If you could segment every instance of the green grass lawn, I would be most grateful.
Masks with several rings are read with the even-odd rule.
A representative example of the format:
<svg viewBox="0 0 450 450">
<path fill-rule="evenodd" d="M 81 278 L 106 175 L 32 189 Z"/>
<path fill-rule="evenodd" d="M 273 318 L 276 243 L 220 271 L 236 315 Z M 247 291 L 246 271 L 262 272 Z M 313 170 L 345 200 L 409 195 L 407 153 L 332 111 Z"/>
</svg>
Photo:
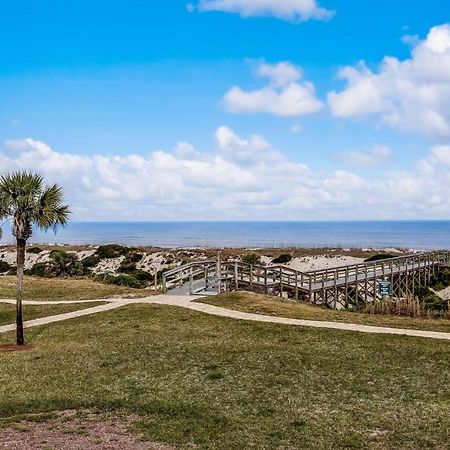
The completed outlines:
<svg viewBox="0 0 450 450">
<path fill-rule="evenodd" d="M 103 304 L 103 302 L 87 302 L 82 304 L 51 305 L 24 305 L 23 308 L 24 321 L 52 315 L 60 314 L 77 310 L 79 310 Z M 16 316 L 15 305 L 0 303 L 0 326 L 15 323 Z"/>
<path fill-rule="evenodd" d="M 268 315 L 299 319 L 342 322 L 387 327 L 419 329 L 446 332 L 450 332 L 450 319 L 444 319 L 412 318 L 409 317 L 380 315 L 374 315 L 345 311 L 337 311 L 303 303 L 298 303 L 275 297 L 246 292 L 232 292 L 213 297 L 207 297 L 199 301 L 201 302 L 239 311 Z"/>
<path fill-rule="evenodd" d="M 137 429 L 153 442 L 161 442 L 188 449 L 387 449 L 447 448 L 450 440 L 450 342 L 400 336 L 376 335 L 249 322 L 211 316 L 179 308 L 153 305 L 133 305 L 104 313 L 26 330 L 27 341 L 33 345 L 30 351 L 0 354 L 0 420 L 6 426 L 6 418 L 22 414 L 71 409 L 88 409 L 138 415 Z M 13 341 L 13 333 L 0 336 L 0 344 Z"/>
<path fill-rule="evenodd" d="M 155 291 L 138 289 L 100 283 L 87 278 L 47 278 L 27 277 L 26 275 L 24 285 L 24 298 L 27 300 L 93 300 L 117 296 L 144 297 L 154 295 Z M 16 276 L 0 276 L 0 298 L 15 298 L 16 280 Z"/>
</svg>

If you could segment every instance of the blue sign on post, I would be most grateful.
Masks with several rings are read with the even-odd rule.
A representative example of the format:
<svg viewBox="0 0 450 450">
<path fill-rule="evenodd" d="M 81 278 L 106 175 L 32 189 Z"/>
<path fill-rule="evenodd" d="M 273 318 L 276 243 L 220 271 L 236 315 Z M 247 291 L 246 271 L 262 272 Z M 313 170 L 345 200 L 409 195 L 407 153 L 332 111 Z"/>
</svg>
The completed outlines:
<svg viewBox="0 0 450 450">
<path fill-rule="evenodd" d="M 392 286 L 390 282 L 387 282 L 383 281 L 378 283 L 378 293 L 383 296 L 391 296 L 392 294 Z"/>
</svg>

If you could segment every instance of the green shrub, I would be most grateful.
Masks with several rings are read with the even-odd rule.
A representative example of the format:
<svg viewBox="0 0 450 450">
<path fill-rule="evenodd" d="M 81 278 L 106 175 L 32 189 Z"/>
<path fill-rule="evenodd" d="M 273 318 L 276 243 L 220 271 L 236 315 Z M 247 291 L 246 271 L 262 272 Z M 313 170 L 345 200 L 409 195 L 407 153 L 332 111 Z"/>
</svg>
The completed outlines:
<svg viewBox="0 0 450 450">
<path fill-rule="evenodd" d="M 416 289 L 415 294 L 420 300 L 422 303 L 425 311 L 443 313 L 448 312 L 448 306 L 449 308 L 448 300 L 445 300 L 436 295 L 430 288 L 423 286 Z"/>
<path fill-rule="evenodd" d="M 136 265 L 135 263 L 128 263 L 122 262 L 119 267 L 118 266 L 117 272 L 124 273 L 131 273 L 137 270 Z"/>
<path fill-rule="evenodd" d="M 116 258 L 127 255 L 131 250 L 130 248 L 126 247 L 116 244 L 110 244 L 106 245 L 103 245 L 97 248 L 95 255 L 102 259 L 111 259 Z"/>
<path fill-rule="evenodd" d="M 39 262 L 39 263 L 34 264 L 31 269 L 25 271 L 25 274 L 28 275 L 42 277 L 47 277 L 51 276 L 50 271 L 49 273 L 49 268 L 48 264 L 43 262 Z"/>
<path fill-rule="evenodd" d="M 105 274 L 96 278 L 106 283 L 111 284 L 122 286 L 126 286 L 131 288 L 142 289 L 146 287 L 146 283 L 140 280 L 133 276 L 126 274 L 113 275 L 109 274 Z"/>
<path fill-rule="evenodd" d="M 290 262 L 292 259 L 292 255 L 288 254 L 281 254 L 276 258 L 272 260 L 272 263 L 277 264 L 284 264 Z"/>
<path fill-rule="evenodd" d="M 95 255 L 85 257 L 81 262 L 82 264 L 85 269 L 89 269 L 94 267 L 98 265 L 100 263 L 101 259 L 101 258 Z"/>
<path fill-rule="evenodd" d="M 436 272 L 436 274 L 431 277 L 429 285 L 431 288 L 437 291 L 447 288 L 450 284 L 450 270 L 446 269 L 441 271 Z"/>
<path fill-rule="evenodd" d="M 130 251 L 125 257 L 124 261 L 122 262 L 125 264 L 135 264 L 139 262 L 143 259 L 143 254 L 135 251 Z"/>
<path fill-rule="evenodd" d="M 0 273 L 4 273 L 10 271 L 12 268 L 12 266 L 8 263 L 5 261 L 0 261 Z"/>
<path fill-rule="evenodd" d="M 245 254 L 242 258 L 243 262 L 249 264 L 257 264 L 260 262 L 261 256 L 255 253 L 247 253 L 249 254 Z"/>
<path fill-rule="evenodd" d="M 32 246 L 27 249 L 27 253 L 34 254 L 40 254 L 43 250 L 42 248 L 34 246 Z"/>
<path fill-rule="evenodd" d="M 46 262 L 40 262 L 33 265 L 31 269 L 24 272 L 28 275 L 43 277 L 50 277 L 79 276 L 84 274 L 84 269 L 78 258 L 74 255 L 64 252 L 55 250 L 50 255 L 50 261 Z"/>
<path fill-rule="evenodd" d="M 398 255 L 394 255 L 385 253 L 381 253 L 372 256 L 366 259 L 364 262 L 373 262 L 388 259 L 390 259 L 398 257 Z"/>
<path fill-rule="evenodd" d="M 144 282 L 148 282 L 152 280 L 153 280 L 153 276 L 148 272 L 136 268 L 136 263 L 125 263 L 125 261 L 118 267 L 117 272 L 127 274 L 135 278 L 140 281 Z"/>
<path fill-rule="evenodd" d="M 143 282 L 145 282 L 147 283 L 154 280 L 154 276 L 153 276 L 148 272 L 147 272 L 143 270 L 137 269 L 130 273 L 129 272 L 130 275 Z"/>
</svg>

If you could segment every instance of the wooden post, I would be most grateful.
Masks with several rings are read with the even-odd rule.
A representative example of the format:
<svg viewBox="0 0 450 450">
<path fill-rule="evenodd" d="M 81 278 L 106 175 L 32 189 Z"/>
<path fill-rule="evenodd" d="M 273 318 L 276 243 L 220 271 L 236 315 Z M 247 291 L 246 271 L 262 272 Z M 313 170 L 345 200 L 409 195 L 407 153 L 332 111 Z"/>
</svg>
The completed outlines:
<svg viewBox="0 0 450 450">
<path fill-rule="evenodd" d="M 162 276 L 162 292 L 165 293 L 167 292 L 167 285 L 166 276 L 164 273 Z"/>
<path fill-rule="evenodd" d="M 391 288 L 392 292 L 391 297 L 395 296 L 394 295 L 394 268 L 393 263 L 394 262 L 390 261 L 390 265 L 391 279 Z"/>
<path fill-rule="evenodd" d="M 345 297 L 344 302 L 345 300 L 345 305 L 347 308 L 348 302 L 348 267 L 346 267 L 345 272 Z"/>
<path fill-rule="evenodd" d="M 193 293 L 193 271 L 191 266 L 190 270 L 189 281 L 189 294 L 192 295 Z"/>
<path fill-rule="evenodd" d="M 324 304 L 326 304 L 326 297 L 325 280 L 323 274 L 322 277 L 322 296 Z"/>
<path fill-rule="evenodd" d="M 235 289 L 237 290 L 239 289 L 238 272 L 238 265 L 237 260 L 234 264 L 234 271 Z"/>
<path fill-rule="evenodd" d="M 336 271 L 336 277 L 334 279 L 334 289 L 333 293 L 334 297 L 333 303 L 334 309 L 337 309 L 337 299 L 338 295 L 337 284 L 337 278 L 336 278 L 338 275 Z"/>
<path fill-rule="evenodd" d="M 375 303 L 377 298 L 376 296 L 377 294 L 377 267 L 376 263 L 373 267 L 374 271 L 373 280 L 374 285 L 373 286 L 374 291 L 373 292 L 373 298 Z"/>
<path fill-rule="evenodd" d="M 368 287 L 368 269 L 366 264 L 365 266 L 365 295 L 364 293 L 365 301 L 366 305 L 368 301 L 368 291 L 367 293 Z"/>
<path fill-rule="evenodd" d="M 296 270 L 295 275 L 295 300 L 298 300 L 298 273 Z"/>
<path fill-rule="evenodd" d="M 267 267 L 265 267 L 264 270 L 264 280 L 265 294 L 268 294 L 268 286 L 267 271 Z"/>
<path fill-rule="evenodd" d="M 282 297 L 283 291 L 282 275 L 282 267 L 280 267 L 280 297 Z"/>
<path fill-rule="evenodd" d="M 250 264 L 250 269 L 248 270 L 250 270 L 249 274 L 250 288 L 252 291 L 253 287 L 253 264 Z"/>
</svg>

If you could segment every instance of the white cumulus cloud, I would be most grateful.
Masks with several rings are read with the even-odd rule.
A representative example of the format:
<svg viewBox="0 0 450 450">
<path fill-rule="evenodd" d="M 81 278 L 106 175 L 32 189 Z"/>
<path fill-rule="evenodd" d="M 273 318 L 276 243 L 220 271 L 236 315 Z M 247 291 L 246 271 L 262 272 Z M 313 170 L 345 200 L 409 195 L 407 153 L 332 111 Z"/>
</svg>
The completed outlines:
<svg viewBox="0 0 450 450">
<path fill-rule="evenodd" d="M 279 116 L 300 116 L 315 113 L 321 110 L 323 106 L 319 99 L 315 96 L 315 89 L 313 84 L 309 82 L 300 82 L 302 76 L 302 72 L 300 68 L 288 62 L 281 62 L 277 64 L 260 64 L 257 70 L 257 75 L 261 77 L 265 77 L 269 78 L 269 85 L 257 90 L 246 91 L 237 86 L 232 87 L 224 96 L 224 105 L 226 110 L 235 114 L 251 114 L 264 113 Z"/>
<path fill-rule="evenodd" d="M 392 156 L 392 152 L 390 148 L 386 146 L 375 146 L 371 149 L 367 150 L 355 150 L 343 153 L 339 155 L 341 159 L 354 165 L 363 166 L 372 166 L 384 162 Z"/>
<path fill-rule="evenodd" d="M 370 70 L 364 62 L 355 67 L 344 67 L 338 75 L 347 82 L 346 88 L 339 92 L 333 91 L 328 94 L 328 104 L 333 115 L 344 118 L 362 118 L 370 116 L 378 117 L 384 123 L 392 127 L 416 132 L 434 138 L 450 138 L 450 24 L 445 24 L 431 28 L 425 40 L 416 42 L 409 59 L 401 60 L 386 55 L 377 71 Z"/>
<path fill-rule="evenodd" d="M 201 0 L 196 4 L 187 4 L 188 11 L 193 11 L 196 9 L 201 12 L 216 11 L 231 13 L 236 13 L 243 17 L 258 17 L 271 16 L 285 20 L 306 21 L 312 19 L 325 20 L 331 18 L 334 13 L 320 6 L 316 0 Z"/>
<path fill-rule="evenodd" d="M 372 180 L 350 171 L 314 171 L 303 163 L 291 161 L 279 152 L 261 135 L 240 136 L 229 127 L 221 126 L 215 131 L 213 148 L 203 153 L 186 142 L 181 142 L 171 151 L 156 150 L 146 155 L 132 154 L 125 156 L 99 154 L 95 155 L 78 155 L 56 151 L 43 142 L 31 139 L 8 141 L 0 152 L 0 172 L 25 169 L 41 172 L 49 182 L 59 182 L 63 186 L 67 200 L 74 212 L 73 218 L 79 220 L 216 220 L 274 220 L 353 219 L 362 217 L 379 219 L 442 218 L 450 215 L 450 146 L 442 145 L 431 148 L 429 154 L 417 163 L 416 170 L 386 173 Z M 368 156 L 352 155 L 364 163 L 390 156 L 388 148 L 378 147 L 368 152 Z"/>
</svg>

